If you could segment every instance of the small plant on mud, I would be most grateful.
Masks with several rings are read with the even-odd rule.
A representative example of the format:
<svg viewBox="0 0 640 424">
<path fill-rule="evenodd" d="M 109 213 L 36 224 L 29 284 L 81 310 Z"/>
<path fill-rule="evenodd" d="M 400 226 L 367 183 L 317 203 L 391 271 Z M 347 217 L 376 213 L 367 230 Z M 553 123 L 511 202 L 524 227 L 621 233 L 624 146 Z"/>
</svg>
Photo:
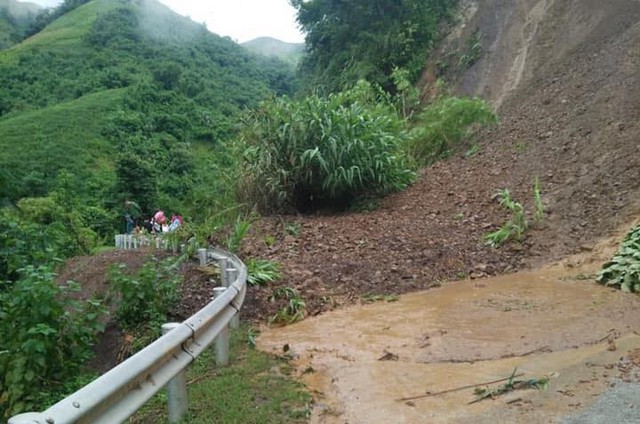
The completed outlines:
<svg viewBox="0 0 640 424">
<path fill-rule="evenodd" d="M 542 219 L 544 215 L 544 207 L 542 202 L 541 195 L 540 182 L 537 176 L 534 181 L 533 188 L 533 195 L 535 210 L 535 221 L 539 223 Z"/>
<path fill-rule="evenodd" d="M 390 294 L 386 295 L 380 294 L 366 294 L 361 297 L 362 302 L 365 303 L 370 303 L 382 301 L 383 302 L 394 302 L 399 300 L 399 296 L 395 294 Z"/>
<path fill-rule="evenodd" d="M 468 404 L 472 404 L 487 399 L 492 399 L 498 396 L 515 390 L 528 389 L 535 388 L 533 389 L 544 390 L 548 387 L 549 379 L 548 377 L 537 378 L 533 378 L 526 380 L 516 380 L 517 373 L 515 368 L 512 374 L 506 383 L 493 389 L 478 387 L 474 388 L 474 394 L 476 398 Z"/>
<path fill-rule="evenodd" d="M 226 244 L 227 249 L 232 252 L 237 252 L 241 246 L 244 239 L 251 226 L 251 221 L 242 219 L 239 215 L 236 220 L 233 228 L 230 235 L 228 236 Z"/>
<path fill-rule="evenodd" d="M 301 229 L 301 225 L 298 223 L 287 223 L 285 226 L 285 232 L 289 235 L 294 236 L 298 236 L 300 233 Z"/>
<path fill-rule="evenodd" d="M 466 42 L 464 51 L 460 55 L 458 62 L 459 69 L 467 69 L 471 67 L 480 57 L 483 51 L 482 40 L 483 35 L 481 31 L 477 30 Z"/>
<path fill-rule="evenodd" d="M 270 324 L 281 325 L 287 325 L 302 320 L 306 314 L 306 304 L 304 301 L 292 287 L 280 287 L 275 289 L 271 297 L 272 302 L 283 298 L 287 300 L 287 304 L 276 313 L 270 320 Z"/>
<path fill-rule="evenodd" d="M 485 235 L 488 244 L 494 247 L 499 247 L 507 241 L 513 239 L 521 241 L 528 226 L 528 222 L 525 215 L 524 208 L 521 203 L 514 201 L 511 196 L 509 190 L 505 188 L 504 190 L 498 192 L 495 196 L 500 198 L 500 204 L 506 209 L 511 212 L 511 218 L 498 230 Z"/>
<path fill-rule="evenodd" d="M 277 240 L 275 236 L 270 234 L 265 236 L 264 235 L 263 241 L 265 245 L 265 246 L 270 247 L 274 246 L 276 244 Z"/>
<path fill-rule="evenodd" d="M 271 282 L 277 281 L 280 277 L 280 265 L 276 262 L 263 259 L 252 259 L 247 260 L 247 283 L 252 286 L 261 285 Z"/>
<path fill-rule="evenodd" d="M 497 231 L 486 234 L 484 237 L 488 244 L 494 247 L 498 247 L 510 240 L 522 241 L 525 233 L 530 227 L 523 205 L 519 202 L 513 200 L 508 189 L 499 190 L 494 197 L 500 198 L 500 204 L 511 213 L 511 218 L 500 228 Z M 541 197 L 540 179 L 536 177 L 533 184 L 533 199 L 535 210 L 534 217 L 534 221 L 537 225 L 541 222 L 544 216 L 544 208 Z"/>
<path fill-rule="evenodd" d="M 598 274 L 597 281 L 602 284 L 616 287 L 626 292 L 631 292 L 640 293 L 640 225 L 636 225 L 626 236 L 622 242 L 618 250 L 614 255 L 611 261 L 604 264 L 602 271 Z"/>
</svg>

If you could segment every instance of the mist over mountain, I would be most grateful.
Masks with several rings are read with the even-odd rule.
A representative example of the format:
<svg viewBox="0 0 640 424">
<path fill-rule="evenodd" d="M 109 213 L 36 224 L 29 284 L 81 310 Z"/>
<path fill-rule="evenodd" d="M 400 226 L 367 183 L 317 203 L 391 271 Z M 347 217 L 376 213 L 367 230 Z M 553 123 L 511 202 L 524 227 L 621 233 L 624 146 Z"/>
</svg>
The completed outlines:
<svg viewBox="0 0 640 424">
<path fill-rule="evenodd" d="M 241 44 L 242 46 L 255 53 L 267 56 L 276 57 L 291 63 L 296 64 L 298 63 L 304 52 L 304 43 L 289 43 L 270 37 L 260 37 Z"/>
<path fill-rule="evenodd" d="M 7 48 L 15 44 L 21 40 L 26 32 L 27 28 L 34 22 L 37 16 L 43 9 L 36 4 L 19 2 L 15 0 L 0 0 L 0 50 Z"/>
</svg>

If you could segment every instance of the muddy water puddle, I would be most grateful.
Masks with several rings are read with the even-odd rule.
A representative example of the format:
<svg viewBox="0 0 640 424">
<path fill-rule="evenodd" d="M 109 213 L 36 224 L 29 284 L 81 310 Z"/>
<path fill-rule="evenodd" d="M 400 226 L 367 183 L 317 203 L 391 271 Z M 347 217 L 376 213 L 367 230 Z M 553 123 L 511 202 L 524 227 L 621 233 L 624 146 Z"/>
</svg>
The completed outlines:
<svg viewBox="0 0 640 424">
<path fill-rule="evenodd" d="M 397 302 L 379 303 L 334 311 L 287 327 L 265 331 L 259 339 L 259 348 L 282 355 L 284 344 L 295 358 L 303 380 L 315 394 L 316 405 L 312 422 L 331 423 L 510 422 L 553 422 L 558 418 L 593 403 L 596 395 L 602 392 L 620 376 L 619 362 L 640 348 L 640 297 L 605 288 L 585 279 L 579 270 L 560 266 L 535 272 L 527 272 L 487 279 L 449 283 L 438 289 L 402 296 Z M 518 390 L 504 395 L 497 399 L 468 404 L 474 397 L 472 388 L 439 395 L 422 397 L 427 391 L 431 393 L 491 381 L 508 376 L 517 368 L 527 378 L 550 378 L 548 390 Z M 625 378 L 638 379 L 640 372 L 630 371 Z"/>
</svg>

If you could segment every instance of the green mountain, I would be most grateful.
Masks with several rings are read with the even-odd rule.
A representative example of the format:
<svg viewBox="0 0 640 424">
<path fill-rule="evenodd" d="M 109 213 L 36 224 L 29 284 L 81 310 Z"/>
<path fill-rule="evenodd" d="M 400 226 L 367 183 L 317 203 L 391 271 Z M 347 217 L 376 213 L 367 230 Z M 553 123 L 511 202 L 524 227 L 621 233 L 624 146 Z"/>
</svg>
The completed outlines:
<svg viewBox="0 0 640 424">
<path fill-rule="evenodd" d="M 46 196 L 62 187 L 70 187 L 80 202 L 100 208 L 114 216 L 125 198 L 137 199 L 146 214 L 156 208 L 179 209 L 213 207 L 227 194 L 230 162 L 229 143 L 243 110 L 274 94 L 291 93 L 294 70 L 283 62 L 255 56 L 230 40 L 211 33 L 203 26 L 178 15 L 155 0 L 67 0 L 50 16 L 58 16 L 39 32 L 0 54 L 0 202 L 8 206 L 26 197 Z"/>
<path fill-rule="evenodd" d="M 0 0 L 0 50 L 5 49 L 19 42 L 23 37 L 26 31 L 36 19 L 42 8 L 34 3 L 24 3 L 13 0 Z"/>
<path fill-rule="evenodd" d="M 304 52 L 305 43 L 290 43 L 269 37 L 261 37 L 242 43 L 242 46 L 255 53 L 269 57 L 276 57 L 292 64 L 297 65 Z"/>
</svg>

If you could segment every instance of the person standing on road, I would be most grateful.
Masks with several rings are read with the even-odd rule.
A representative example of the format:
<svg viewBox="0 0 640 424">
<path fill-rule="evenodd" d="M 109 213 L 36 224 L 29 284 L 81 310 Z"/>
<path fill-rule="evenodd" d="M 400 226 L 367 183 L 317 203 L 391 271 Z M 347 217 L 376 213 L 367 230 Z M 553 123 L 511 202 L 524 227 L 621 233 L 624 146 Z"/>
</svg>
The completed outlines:
<svg viewBox="0 0 640 424">
<path fill-rule="evenodd" d="M 126 228 L 125 229 L 125 234 L 131 234 L 134 228 L 138 225 L 138 221 L 142 214 L 140 207 L 137 203 L 129 200 L 125 200 L 124 205 L 124 215 Z"/>
</svg>

